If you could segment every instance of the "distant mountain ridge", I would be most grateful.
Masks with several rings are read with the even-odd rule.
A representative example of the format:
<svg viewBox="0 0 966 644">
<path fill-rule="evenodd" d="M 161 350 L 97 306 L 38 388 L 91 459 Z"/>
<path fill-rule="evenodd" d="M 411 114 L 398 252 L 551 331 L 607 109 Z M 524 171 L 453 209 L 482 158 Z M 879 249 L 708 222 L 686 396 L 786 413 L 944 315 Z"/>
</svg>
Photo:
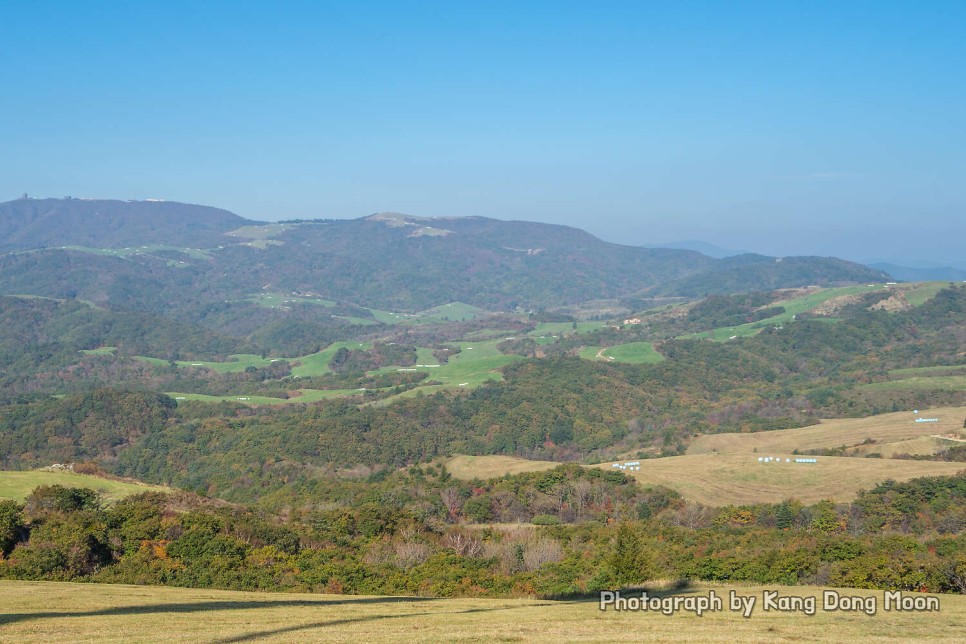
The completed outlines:
<svg viewBox="0 0 966 644">
<path fill-rule="evenodd" d="M 721 247 L 711 243 L 698 240 L 684 240 L 686 241 L 673 242 L 658 244 L 646 244 L 641 247 L 648 248 L 665 248 L 670 249 L 693 250 L 713 258 L 722 259 L 738 255 L 749 254 L 749 251 L 739 250 L 732 250 Z"/>
<path fill-rule="evenodd" d="M 254 223 L 230 212 L 212 207 L 164 201 L 130 201 L 91 199 L 38 199 L 22 198 L 0 204 L 0 251 L 6 251 L 69 245 L 108 248 L 161 243 L 181 246 L 202 247 L 219 244 L 225 232 Z"/>
<path fill-rule="evenodd" d="M 966 270 L 948 266 L 930 267 L 916 267 L 902 266 L 887 262 L 867 264 L 872 268 L 886 272 L 899 280 L 906 281 L 942 281 L 946 280 L 957 281 L 966 280 Z"/>
<path fill-rule="evenodd" d="M 490 310 L 551 308 L 585 301 L 655 294 L 688 296 L 811 285 L 832 285 L 886 280 L 886 273 L 834 258 L 774 258 L 749 254 L 717 260 L 692 250 L 645 248 L 609 243 L 577 228 L 551 224 L 472 217 L 421 218 L 397 213 L 381 213 L 357 219 L 299 221 L 267 224 L 248 220 L 217 208 L 167 202 L 49 199 L 0 203 L 0 251 L 41 250 L 0 257 L 0 293 L 25 293 L 61 298 L 83 298 L 104 306 L 156 311 L 244 301 L 261 292 L 311 292 L 341 302 L 383 309 L 418 311 L 458 300 Z M 64 246 L 125 249 L 125 253 L 64 250 Z M 183 249 L 137 250 L 153 244 Z M 186 250 L 207 249 L 201 254 Z"/>
</svg>

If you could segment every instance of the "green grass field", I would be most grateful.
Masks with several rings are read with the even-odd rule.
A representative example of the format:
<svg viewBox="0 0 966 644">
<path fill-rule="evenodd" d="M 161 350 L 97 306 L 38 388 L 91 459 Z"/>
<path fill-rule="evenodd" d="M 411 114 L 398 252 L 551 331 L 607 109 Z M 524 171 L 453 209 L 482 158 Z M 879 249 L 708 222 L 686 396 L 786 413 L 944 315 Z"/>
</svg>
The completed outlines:
<svg viewBox="0 0 966 644">
<path fill-rule="evenodd" d="M 114 480 L 64 471 L 48 471 L 33 470 L 29 471 L 0 471 L 0 499 L 10 499 L 22 502 L 38 485 L 61 485 L 67 487 L 76 487 L 92 489 L 98 492 L 108 501 L 114 501 L 130 495 L 150 490 L 169 491 L 168 488 L 132 482 Z"/>
<path fill-rule="evenodd" d="M 938 613 L 884 611 L 882 591 L 840 590 L 843 595 L 875 598 L 878 613 L 824 611 L 821 598 L 824 588 L 697 584 L 674 595 L 708 597 L 712 590 L 724 600 L 722 610 L 698 616 L 686 613 L 670 616 L 655 612 L 599 610 L 597 600 L 558 601 L 534 599 L 432 598 L 255 593 L 164 587 L 9 581 L 0 581 L 0 639 L 9 642 L 192 642 L 233 643 L 250 642 L 554 642 L 559 641 L 614 642 L 636 641 L 721 643 L 744 642 L 966 642 L 966 596 L 941 594 Z M 763 610 L 762 592 L 778 590 L 781 596 L 818 596 L 816 615 Z M 756 598 L 756 607 L 748 619 L 729 607 L 729 591 Z"/>
<path fill-rule="evenodd" d="M 934 390 L 943 391 L 966 392 L 966 375 L 956 375 L 940 376 L 915 376 L 903 378 L 897 380 L 864 384 L 859 387 L 862 389 L 880 391 L 921 390 Z"/>
<path fill-rule="evenodd" d="M 417 313 L 417 318 L 428 321 L 465 321 L 474 319 L 486 313 L 484 310 L 472 305 L 460 302 L 453 302 L 446 304 L 431 308 Z"/>
<path fill-rule="evenodd" d="M 471 320 L 486 314 L 486 311 L 475 306 L 460 302 L 454 302 L 415 313 L 396 312 L 376 309 L 368 309 L 374 318 L 381 323 L 389 325 L 403 324 L 408 325 L 435 324 L 443 322 Z"/>
<path fill-rule="evenodd" d="M 384 404 L 398 398 L 430 393 L 442 389 L 460 388 L 471 389 L 490 381 L 502 380 L 502 367 L 523 359 L 521 356 L 503 354 L 496 348 L 500 341 L 494 340 L 482 342 L 465 342 L 449 343 L 461 347 L 461 352 L 449 357 L 448 363 L 437 366 L 413 367 L 429 374 L 427 381 L 434 381 L 438 384 L 420 386 L 378 402 Z M 419 362 L 416 364 L 429 365 L 439 364 L 434 357 L 431 362 Z M 398 367 L 386 367 L 378 372 L 394 371 Z"/>
<path fill-rule="evenodd" d="M 244 226 L 230 232 L 226 233 L 226 236 L 248 240 L 242 244 L 253 247 L 263 249 L 271 245 L 279 245 L 283 243 L 273 238 L 281 234 L 290 229 L 297 227 L 299 224 L 289 224 L 271 223 L 269 224 Z"/>
<path fill-rule="evenodd" d="M 908 303 L 913 306 L 920 306 L 933 297 L 942 289 L 949 286 L 951 282 L 926 282 L 916 284 L 904 291 L 905 298 Z"/>
<path fill-rule="evenodd" d="M 654 364 L 665 360 L 664 356 L 659 353 L 651 342 L 633 342 L 606 348 L 595 346 L 583 347 L 578 354 L 580 358 L 593 361 L 618 362 L 632 364 Z"/>
<path fill-rule="evenodd" d="M 652 364 L 660 362 L 664 360 L 664 356 L 657 352 L 652 343 L 646 342 L 635 342 L 615 346 L 604 349 L 600 354 L 604 359 L 633 364 Z"/>
<path fill-rule="evenodd" d="M 294 390 L 298 395 L 292 395 L 288 399 L 264 396 L 250 395 L 231 395 L 221 396 L 176 392 L 164 392 L 169 396 L 178 401 L 187 400 L 212 403 L 229 402 L 234 402 L 251 405 L 269 405 L 302 404 L 316 402 L 323 400 L 353 396 L 364 395 L 364 390 L 335 389 L 331 390 L 305 389 Z"/>
<path fill-rule="evenodd" d="M 264 367 L 270 365 L 272 360 L 253 354 L 236 354 L 229 356 L 230 360 L 225 362 L 203 361 L 174 361 L 177 366 L 186 368 L 195 367 L 203 367 L 219 373 L 227 373 L 242 372 L 250 366 L 257 367 Z M 168 360 L 143 356 L 135 356 L 135 359 L 152 364 L 164 366 L 169 364 Z"/>
<path fill-rule="evenodd" d="M 205 260 L 211 257 L 210 251 L 203 249 L 179 247 L 164 245 L 150 245 L 146 246 L 111 249 L 105 249 L 80 246 L 64 246 L 63 249 L 87 253 L 97 255 L 124 258 L 137 255 L 151 255 L 158 251 L 178 252 L 192 259 Z"/>
<path fill-rule="evenodd" d="M 436 365 L 440 363 L 433 354 L 433 349 L 426 347 L 417 347 L 416 351 L 417 355 L 416 360 L 416 364 L 432 365 Z"/>
<path fill-rule="evenodd" d="M 288 294 L 273 292 L 267 293 L 259 293 L 251 296 L 247 300 L 265 308 L 273 308 L 280 307 L 292 304 L 310 304 L 317 305 L 329 308 L 335 306 L 336 302 L 327 299 L 296 296 Z"/>
<path fill-rule="evenodd" d="M 549 344 L 557 341 L 560 337 L 567 335 L 588 333 L 606 327 L 608 323 L 597 321 L 590 322 L 577 322 L 575 326 L 573 322 L 546 322 L 537 324 L 535 328 L 526 335 L 536 340 L 538 345 Z"/>
<path fill-rule="evenodd" d="M 377 320 L 368 318 L 364 318 L 356 316 L 338 315 L 334 315 L 331 317 L 344 320 L 352 324 L 357 325 L 363 326 L 370 325 L 376 325 L 380 323 Z"/>
<path fill-rule="evenodd" d="M 921 375 L 925 376 L 934 375 L 966 375 L 966 363 L 961 365 L 943 366 L 936 366 L 900 369 L 891 370 L 889 374 L 895 376 L 916 376 Z"/>
<path fill-rule="evenodd" d="M 401 324 L 409 321 L 415 317 L 411 314 L 374 309 L 370 308 L 369 310 L 375 320 L 383 324 L 390 325 Z"/>
<path fill-rule="evenodd" d="M 371 348 L 372 344 L 368 342 L 364 343 L 349 341 L 342 341 L 331 344 L 320 352 L 290 360 L 294 365 L 291 370 L 292 375 L 296 377 L 310 377 L 323 375 L 331 372 L 328 366 L 335 354 L 340 348 L 355 349 L 366 349 Z M 296 361 L 300 364 L 295 365 Z"/>
<path fill-rule="evenodd" d="M 397 396 L 409 396 L 449 388 L 473 388 L 489 381 L 502 379 L 501 368 L 523 357 L 503 354 L 497 349 L 498 340 L 480 342 L 466 342 L 452 343 L 461 347 L 461 352 L 451 357 L 447 363 L 440 365 L 428 347 L 417 348 L 417 367 L 407 367 L 429 374 L 429 379 L 439 384 L 423 386 L 402 393 Z M 177 400 L 191 400 L 216 403 L 226 401 L 257 405 L 270 405 L 314 402 L 339 397 L 362 395 L 362 390 L 321 390 L 296 388 L 298 381 L 294 380 L 290 384 L 303 395 L 288 399 L 240 394 L 216 396 L 178 392 L 165 392 Z M 372 347 L 370 342 L 343 341 L 334 343 L 318 353 L 288 360 L 293 364 L 291 371 L 293 379 L 323 375 L 330 372 L 329 363 L 340 348 L 359 349 Z M 255 355 L 235 355 L 232 362 L 177 361 L 177 365 L 183 367 L 206 367 L 222 373 L 243 371 L 249 366 L 267 366 L 272 361 Z M 142 361 L 167 366 L 168 361 L 156 358 L 138 357 Z M 395 372 L 402 367 L 388 366 L 371 373 L 376 374 Z"/>
<path fill-rule="evenodd" d="M 116 347 L 111 346 L 107 347 L 100 347 L 95 349 L 87 350 L 81 350 L 80 352 L 86 355 L 113 355 L 116 351 Z"/>
</svg>

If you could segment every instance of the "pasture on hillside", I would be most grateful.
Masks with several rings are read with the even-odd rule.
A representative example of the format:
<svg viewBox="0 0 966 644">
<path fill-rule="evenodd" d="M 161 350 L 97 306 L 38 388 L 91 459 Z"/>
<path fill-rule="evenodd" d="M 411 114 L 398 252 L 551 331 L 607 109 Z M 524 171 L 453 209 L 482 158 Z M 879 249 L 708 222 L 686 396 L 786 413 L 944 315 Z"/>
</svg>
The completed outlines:
<svg viewBox="0 0 966 644">
<path fill-rule="evenodd" d="M 247 299 L 259 306 L 266 308 L 277 308 L 292 304 L 311 304 L 330 308 L 336 305 L 335 301 L 314 297 L 299 296 L 276 292 L 262 292 L 251 296 Z"/>
<path fill-rule="evenodd" d="M 861 389 L 876 391 L 932 390 L 937 391 L 966 392 L 966 375 L 926 375 L 905 377 L 895 380 L 863 384 L 858 387 Z"/>
<path fill-rule="evenodd" d="M 447 344 L 460 347 L 460 352 L 449 357 L 448 362 L 440 365 L 434 357 L 432 362 L 418 362 L 416 366 L 406 368 L 429 373 L 426 382 L 436 383 L 419 386 L 378 402 L 381 405 L 398 398 L 430 393 L 443 389 L 472 389 L 490 381 L 498 381 L 503 379 L 501 369 L 514 362 L 525 359 L 520 356 L 502 354 L 497 347 L 499 340 L 479 342 L 455 342 Z M 385 367 L 372 373 L 383 373 L 397 370 L 397 367 Z M 422 355 L 424 359 L 429 357 L 425 352 L 416 356 Z"/>
<path fill-rule="evenodd" d="M 442 389 L 457 388 L 475 388 L 488 381 L 502 380 L 502 367 L 524 358 L 514 355 L 504 355 L 497 347 L 499 340 L 478 342 L 455 342 L 450 344 L 460 348 L 460 353 L 451 356 L 446 364 L 442 364 L 434 357 L 431 348 L 417 347 L 417 365 L 412 367 L 386 366 L 368 373 L 374 375 L 397 372 L 402 369 L 428 373 L 430 385 L 422 385 L 402 393 L 398 396 L 414 395 L 418 392 L 429 393 Z M 365 390 L 345 389 L 322 390 L 297 388 L 298 378 L 319 376 L 332 372 L 328 365 L 339 349 L 367 349 L 372 347 L 372 342 L 341 341 L 334 343 L 317 353 L 297 358 L 286 359 L 292 364 L 291 373 L 293 380 L 285 380 L 299 394 L 288 399 L 242 394 L 218 396 L 177 392 L 165 392 L 177 400 L 192 400 L 208 402 L 239 402 L 256 405 L 268 405 L 312 402 L 339 397 L 362 395 Z M 209 368 L 220 373 L 241 372 L 250 366 L 263 367 L 271 364 L 272 360 L 253 355 L 231 355 L 232 360 L 227 362 L 191 361 L 176 361 L 179 367 Z M 159 365 L 167 365 L 168 361 L 156 358 L 138 357 L 139 360 Z"/>
<path fill-rule="evenodd" d="M 715 341 L 726 341 L 733 338 L 751 336 L 770 326 L 776 326 L 790 322 L 799 314 L 813 310 L 834 298 L 851 295 L 856 295 L 881 289 L 883 285 L 867 285 L 865 286 L 851 286 L 822 289 L 814 289 L 809 292 L 784 300 L 777 301 L 767 306 L 780 306 L 784 308 L 784 312 L 768 318 L 740 325 L 719 328 L 686 335 L 685 338 L 709 338 Z"/>
<path fill-rule="evenodd" d="M 265 367 L 270 365 L 272 360 L 253 354 L 234 354 L 229 356 L 229 360 L 221 362 L 215 361 L 174 361 L 176 366 L 186 368 L 205 368 L 220 373 L 236 373 L 245 371 L 249 367 Z M 143 356 L 135 356 L 135 359 L 155 365 L 164 366 L 169 364 L 169 360 Z"/>
<path fill-rule="evenodd" d="M 825 457 L 819 456 L 816 463 L 794 463 L 795 455 L 786 452 L 760 453 L 699 454 L 642 460 L 639 471 L 625 471 L 643 484 L 662 485 L 675 490 L 686 498 L 712 507 L 762 503 L 777 503 L 789 499 L 796 499 L 808 505 L 828 499 L 844 502 L 853 500 L 861 490 L 867 490 L 888 479 L 903 481 L 926 476 L 949 476 L 966 469 L 966 464 L 956 463 L 867 458 Z M 757 457 L 780 457 L 781 462 L 761 463 Z M 595 466 L 611 470 L 612 463 Z"/>
<path fill-rule="evenodd" d="M 206 260 L 211 258 L 211 252 L 203 249 L 179 247 L 160 244 L 153 244 L 145 246 L 108 249 L 110 248 L 95 248 L 83 246 L 64 246 L 63 249 L 97 255 L 124 258 L 138 255 L 153 256 L 157 252 L 176 252 L 182 254 L 191 259 Z M 170 264 L 179 262 L 168 258 L 164 258 Z"/>
<path fill-rule="evenodd" d="M 291 371 L 292 377 L 310 377 L 323 375 L 331 372 L 329 364 L 340 348 L 355 349 L 368 349 L 373 345 L 369 342 L 341 341 L 333 343 L 319 352 L 290 360 L 293 364 Z"/>
<path fill-rule="evenodd" d="M 524 472 L 542 471 L 552 469 L 561 464 L 557 462 L 532 460 L 509 456 L 495 455 L 474 456 L 466 455 L 457 455 L 443 461 L 447 469 L 456 478 L 466 480 L 479 479 L 484 480 L 501 477 L 507 474 L 516 474 Z"/>
<path fill-rule="evenodd" d="M 138 642 L 237 642 L 352 641 L 366 642 L 627 641 L 762 642 L 812 641 L 831 642 L 960 642 L 966 640 L 966 597 L 958 595 L 922 595 L 908 592 L 905 597 L 938 598 L 938 612 L 885 611 L 884 592 L 849 589 L 835 592 L 875 603 L 876 613 L 824 610 L 822 587 L 770 587 L 702 584 L 676 591 L 653 592 L 651 596 L 669 598 L 722 598 L 721 608 L 699 616 L 682 610 L 673 616 L 651 611 L 600 611 L 597 596 L 573 600 L 397 597 L 259 593 L 162 587 L 10 581 L 0 581 L 0 640 L 23 643 L 61 641 Z M 815 597 L 815 612 L 764 610 L 764 592 L 775 591 L 782 597 Z M 756 598 L 749 618 L 730 606 L 731 591 L 739 596 Z M 640 591 L 628 592 L 623 597 L 640 597 Z"/>
<path fill-rule="evenodd" d="M 178 392 L 164 392 L 177 401 L 188 400 L 211 403 L 232 402 L 253 405 L 275 405 L 309 403 L 338 398 L 364 395 L 366 390 L 354 389 L 333 389 L 329 390 L 309 389 L 300 389 L 289 392 L 289 398 L 280 398 L 247 394 L 218 396 L 212 395 Z"/>
<path fill-rule="evenodd" d="M 0 471 L 0 499 L 9 499 L 22 502 L 36 487 L 44 485 L 61 485 L 65 487 L 86 488 L 99 492 L 107 501 L 115 501 L 130 495 L 148 491 L 171 491 L 167 488 L 135 482 L 110 479 L 64 471 L 29 470 L 31 471 Z"/>
<path fill-rule="evenodd" d="M 664 356 L 657 351 L 652 343 L 646 342 L 634 342 L 606 348 L 599 353 L 599 357 L 611 361 L 633 364 L 654 364 L 665 360 Z"/>
<path fill-rule="evenodd" d="M 830 449 L 863 445 L 869 451 L 879 451 L 880 447 L 899 442 L 948 434 L 960 435 L 966 415 L 966 407 L 949 407 L 923 410 L 917 415 L 910 411 L 884 414 L 862 418 L 854 418 L 823 420 L 817 425 L 798 428 L 750 433 L 729 433 L 702 435 L 692 441 L 686 452 L 690 455 L 716 452 L 727 453 L 757 453 L 762 455 L 772 451 L 786 453 L 796 451 Z M 916 418 L 937 418 L 938 422 L 916 422 Z"/>
<path fill-rule="evenodd" d="M 460 302 L 452 302 L 415 313 L 398 312 L 369 308 L 370 312 L 376 320 L 383 324 L 390 325 L 410 325 L 437 324 L 446 322 L 467 321 L 487 314 L 487 311 L 475 306 Z"/>
<path fill-rule="evenodd" d="M 904 481 L 919 477 L 952 475 L 966 468 L 966 464 L 961 463 L 842 457 L 817 457 L 818 463 L 794 463 L 795 455 L 777 451 L 766 453 L 699 454 L 640 460 L 640 470 L 623 470 L 644 485 L 661 485 L 677 491 L 685 498 L 711 507 L 763 503 L 777 503 L 789 499 L 796 499 L 808 505 L 828 499 L 845 502 L 854 499 L 859 491 L 870 488 L 888 479 Z M 464 480 L 494 478 L 510 473 L 546 470 L 560 464 L 502 456 L 459 456 L 446 463 L 453 475 Z M 761 463 L 756 459 L 760 456 L 780 457 L 781 463 Z M 612 462 L 587 466 L 617 471 Z"/>
</svg>

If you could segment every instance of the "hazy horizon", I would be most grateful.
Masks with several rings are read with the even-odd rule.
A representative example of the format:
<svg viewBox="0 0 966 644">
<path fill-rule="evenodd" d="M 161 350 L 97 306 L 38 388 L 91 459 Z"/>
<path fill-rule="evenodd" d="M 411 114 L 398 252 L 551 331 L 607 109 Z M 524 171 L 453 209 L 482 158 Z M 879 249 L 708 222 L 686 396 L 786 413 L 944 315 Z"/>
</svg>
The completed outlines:
<svg viewBox="0 0 966 644">
<path fill-rule="evenodd" d="M 422 216 L 479 216 L 547 222 L 580 227 L 608 241 L 638 245 L 694 240 L 772 255 L 832 255 L 849 259 L 963 265 L 966 149 L 966 6 L 961 3 L 820 3 L 811 5 L 686 3 L 668 4 L 491 3 L 478 6 L 395 2 L 345 6 L 296 1 L 269 5 L 171 2 L 118 5 L 105 12 L 78 3 L 48 2 L 8 7 L 1 27 L 0 78 L 8 89 L 0 108 L 0 195 L 61 195 L 167 199 L 222 207 L 250 219 L 353 218 L 387 209 Z"/>
</svg>

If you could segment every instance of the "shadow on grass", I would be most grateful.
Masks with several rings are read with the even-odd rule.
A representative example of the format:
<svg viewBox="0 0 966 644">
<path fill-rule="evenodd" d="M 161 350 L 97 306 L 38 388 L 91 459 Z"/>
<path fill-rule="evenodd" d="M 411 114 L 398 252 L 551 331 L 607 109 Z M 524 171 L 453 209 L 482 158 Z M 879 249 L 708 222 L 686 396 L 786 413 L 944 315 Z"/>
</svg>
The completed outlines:
<svg viewBox="0 0 966 644">
<path fill-rule="evenodd" d="M 0 614 L 0 626 L 19 622 L 44 619 L 98 617 L 171 613 L 179 614 L 212 611 L 284 608 L 297 608 L 318 609 L 350 604 L 364 605 L 435 601 L 440 601 L 434 598 L 395 596 L 397 597 L 372 597 L 337 599 L 303 600 L 289 600 L 209 601 L 127 606 L 119 606 L 87 611 L 53 611 L 10 614 Z"/>
<path fill-rule="evenodd" d="M 420 612 L 405 614 L 388 614 L 330 620 L 290 626 L 276 629 L 253 632 L 218 640 L 214 640 L 212 644 L 236 644 L 303 631 L 359 623 L 397 619 L 425 617 L 435 615 L 443 615 L 450 616 L 501 611 L 514 610 L 525 607 L 519 606 L 501 606 L 492 608 L 477 608 L 455 611 Z M 528 604 L 526 609 L 535 605 Z"/>
<path fill-rule="evenodd" d="M 118 606 L 86 611 L 52 611 L 12 614 L 0 614 L 0 626 L 29 621 L 48 619 L 126 616 L 135 616 L 155 614 L 187 614 L 212 611 L 218 611 L 287 608 L 304 608 L 308 610 L 349 609 L 353 606 L 385 605 L 409 603 L 421 603 L 445 601 L 438 598 L 399 596 L 395 597 L 369 597 L 337 599 L 303 600 L 284 600 L 212 601 L 165 603 L 150 605 Z M 366 622 L 425 617 L 435 615 L 456 615 L 513 610 L 541 604 L 529 604 L 525 606 L 497 606 L 490 608 L 474 608 L 456 611 L 449 610 L 380 614 L 334 619 L 294 625 L 268 630 L 251 632 L 213 641 L 223 644 L 246 642 L 305 631 Z"/>
</svg>

